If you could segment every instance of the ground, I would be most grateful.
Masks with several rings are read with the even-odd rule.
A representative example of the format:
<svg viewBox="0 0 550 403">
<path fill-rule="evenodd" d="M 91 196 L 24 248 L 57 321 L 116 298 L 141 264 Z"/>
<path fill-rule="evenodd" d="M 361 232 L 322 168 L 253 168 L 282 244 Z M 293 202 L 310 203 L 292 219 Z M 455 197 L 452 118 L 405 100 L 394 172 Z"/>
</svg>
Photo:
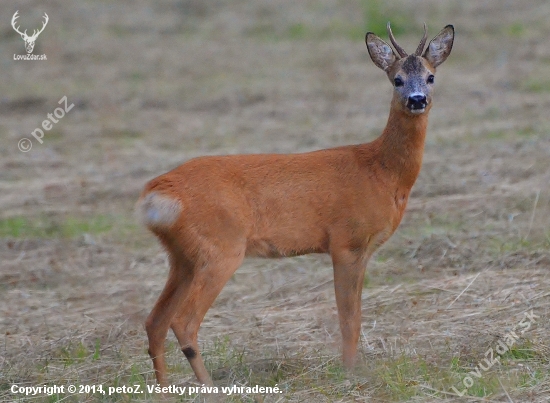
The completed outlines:
<svg viewBox="0 0 550 403">
<path fill-rule="evenodd" d="M 436 0 L 358 1 L 209 0 L 40 2 L 29 0 L 19 4 L 2 4 L 0 31 L 0 167 L 0 401 L 144 401 L 160 399 L 158 394 L 121 392 L 110 396 L 99 393 L 26 396 L 10 392 L 12 386 L 64 385 L 145 386 L 155 384 L 143 323 L 163 287 L 167 272 L 166 256 L 154 237 L 133 219 L 133 205 L 146 181 L 197 155 L 267 152 L 294 153 L 376 139 L 385 125 L 392 91 L 387 78 L 371 63 L 363 40 L 367 30 L 386 38 L 385 23 L 391 19 L 398 40 L 409 52 L 416 48 L 426 21 L 430 38 L 448 23 L 456 25 L 456 42 L 450 58 L 438 71 L 422 171 L 412 193 L 405 217 L 394 237 L 371 259 L 363 292 L 363 315 L 359 365 L 353 373 L 345 373 L 340 362 L 340 341 L 329 258 L 319 255 L 277 260 L 248 260 L 234 275 L 208 313 L 200 331 L 200 344 L 217 386 L 279 386 L 280 395 L 236 394 L 228 401 L 303 402 L 547 402 L 550 397 L 550 134 L 550 25 L 550 4 L 546 1 L 441 2 Z M 10 27 L 10 18 L 19 9 L 21 28 L 39 28 L 45 11 L 50 21 L 37 40 L 34 54 L 46 54 L 47 61 L 14 61 L 12 54 L 25 54 L 23 39 Z M 169 380 L 177 386 L 198 386 L 173 336 L 168 336 Z M 70 109 L 39 140 L 31 135 L 65 98 Z M 177 401 L 200 401 L 203 396 L 168 397 Z M 17 143 L 29 138 L 32 148 L 22 153 Z"/>
</svg>

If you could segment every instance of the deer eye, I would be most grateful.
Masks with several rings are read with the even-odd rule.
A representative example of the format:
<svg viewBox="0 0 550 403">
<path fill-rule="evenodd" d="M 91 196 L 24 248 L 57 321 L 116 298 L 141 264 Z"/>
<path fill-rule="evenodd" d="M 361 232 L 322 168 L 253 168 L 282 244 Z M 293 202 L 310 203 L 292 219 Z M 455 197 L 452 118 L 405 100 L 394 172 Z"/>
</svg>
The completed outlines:
<svg viewBox="0 0 550 403">
<path fill-rule="evenodd" d="M 434 75 L 429 75 L 427 79 L 427 83 L 429 84 L 433 84 L 435 79 Z"/>
<path fill-rule="evenodd" d="M 400 87 L 404 85 L 404 82 L 402 78 L 400 77 L 395 77 L 394 79 L 394 83 L 395 87 Z"/>
</svg>

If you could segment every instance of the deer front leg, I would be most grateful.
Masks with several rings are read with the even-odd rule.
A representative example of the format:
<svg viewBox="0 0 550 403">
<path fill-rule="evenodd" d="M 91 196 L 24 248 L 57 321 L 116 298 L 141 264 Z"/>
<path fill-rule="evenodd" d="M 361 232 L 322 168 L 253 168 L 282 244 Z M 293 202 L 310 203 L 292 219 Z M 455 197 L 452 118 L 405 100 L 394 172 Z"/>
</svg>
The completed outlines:
<svg viewBox="0 0 550 403">
<path fill-rule="evenodd" d="M 364 276 L 367 260 L 363 254 L 349 250 L 341 249 L 331 251 L 333 264 L 335 292 L 337 306 L 340 326 L 343 340 L 343 362 L 345 367 L 349 369 L 353 368 L 356 360 L 357 346 L 359 338 L 361 326 L 361 296 Z"/>
</svg>

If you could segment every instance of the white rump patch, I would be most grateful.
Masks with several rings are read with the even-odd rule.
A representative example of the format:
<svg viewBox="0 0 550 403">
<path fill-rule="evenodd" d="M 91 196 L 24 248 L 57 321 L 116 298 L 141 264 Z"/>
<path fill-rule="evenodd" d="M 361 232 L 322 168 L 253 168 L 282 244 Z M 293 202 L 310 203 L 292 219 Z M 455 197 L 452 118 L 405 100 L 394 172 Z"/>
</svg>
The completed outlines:
<svg viewBox="0 0 550 403">
<path fill-rule="evenodd" d="M 136 213 L 142 223 L 149 227 L 157 228 L 160 227 L 168 227 L 174 224 L 182 211 L 182 207 L 180 201 L 156 192 L 151 192 L 137 202 L 136 207 Z"/>
</svg>

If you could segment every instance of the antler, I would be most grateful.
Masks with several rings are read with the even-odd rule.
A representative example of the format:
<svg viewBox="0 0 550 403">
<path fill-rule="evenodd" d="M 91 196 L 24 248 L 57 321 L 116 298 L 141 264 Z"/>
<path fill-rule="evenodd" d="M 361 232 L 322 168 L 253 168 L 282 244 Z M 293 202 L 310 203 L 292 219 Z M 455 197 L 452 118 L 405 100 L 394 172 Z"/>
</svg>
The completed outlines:
<svg viewBox="0 0 550 403">
<path fill-rule="evenodd" d="M 35 31 L 37 30 L 33 30 L 33 34 L 32 37 L 35 38 L 43 31 L 49 20 L 48 14 L 44 13 L 44 17 L 43 17 L 45 20 L 41 29 L 37 32 Z"/>
<path fill-rule="evenodd" d="M 424 24 L 424 33 L 419 45 L 415 52 L 415 55 L 420 56 L 421 56 L 424 49 L 425 44 L 427 39 L 427 27 L 425 22 Z"/>
<path fill-rule="evenodd" d="M 394 37 L 390 26 L 390 22 L 388 20 L 387 27 L 388 35 L 393 45 L 400 56 L 402 58 L 407 57 L 408 55 L 402 47 L 397 44 Z"/>
<path fill-rule="evenodd" d="M 18 9 L 13 16 L 12 21 L 11 21 L 13 29 L 23 37 L 25 37 L 31 39 L 35 38 L 43 31 L 49 20 L 48 14 L 44 13 L 44 17 L 43 17 L 45 20 L 41 29 L 37 31 L 37 29 L 33 30 L 33 34 L 30 38 L 26 33 L 27 31 L 26 29 L 23 33 L 19 30 L 19 26 L 16 27 L 16 21 L 18 17 L 19 19 L 18 11 Z"/>
<path fill-rule="evenodd" d="M 18 9 L 13 16 L 11 23 L 14 30 L 22 36 L 27 36 L 26 33 L 26 29 L 24 33 L 19 30 L 19 29 L 20 28 L 15 26 L 17 18 L 19 18 L 18 13 Z"/>
</svg>

